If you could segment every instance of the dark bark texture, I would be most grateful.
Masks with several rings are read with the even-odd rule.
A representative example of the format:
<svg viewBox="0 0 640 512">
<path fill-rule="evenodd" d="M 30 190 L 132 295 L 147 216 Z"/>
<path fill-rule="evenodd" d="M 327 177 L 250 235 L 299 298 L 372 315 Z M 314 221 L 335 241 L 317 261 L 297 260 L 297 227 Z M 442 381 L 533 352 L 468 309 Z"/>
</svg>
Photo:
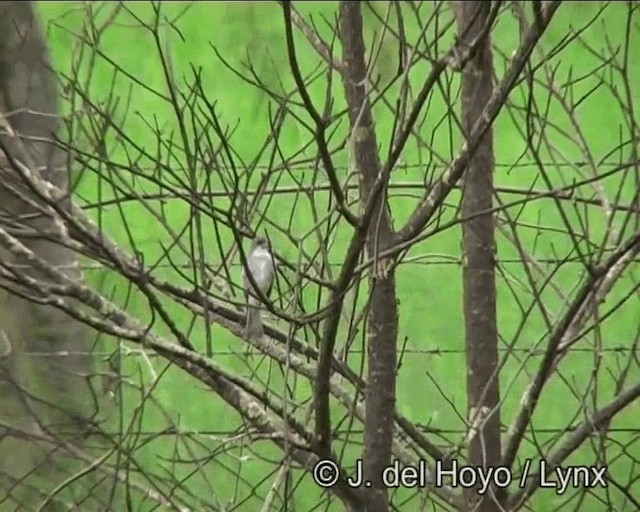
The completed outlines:
<svg viewBox="0 0 640 512">
<path fill-rule="evenodd" d="M 494 159 L 492 133 L 490 128 L 482 139 L 463 176 L 463 195 L 461 211 L 462 218 L 470 218 L 462 223 L 463 249 L 463 303 L 467 368 L 467 413 L 470 424 L 469 461 L 473 466 L 494 467 L 500 464 L 501 454 L 498 366 L 496 307 L 494 221 L 492 213 L 480 214 L 491 209 L 492 205 Z M 492 94 L 492 79 L 493 69 L 490 38 L 488 34 L 464 68 L 462 74 L 462 123 L 467 138 Z M 463 43 L 469 44 L 481 34 L 489 16 L 492 2 L 454 2 L 459 37 Z M 495 494 L 491 490 L 481 498 L 473 488 L 466 492 L 467 509 L 481 512 L 500 511 Z"/>
<path fill-rule="evenodd" d="M 370 308 L 368 318 L 368 357 L 366 398 L 365 442 L 363 460 L 364 478 L 372 482 L 372 487 L 365 491 L 366 509 L 371 512 L 386 512 L 388 508 L 387 492 L 380 479 L 383 469 L 390 463 L 394 426 L 398 320 L 395 276 L 391 258 L 377 258 L 378 254 L 391 246 L 393 241 L 390 213 L 383 193 L 372 213 L 367 236 L 367 253 L 370 258 L 376 258 L 370 277 Z M 372 112 L 367 93 L 367 77 L 365 47 L 363 38 L 361 2 L 342 1 L 340 5 L 340 30 L 346 74 L 343 79 L 349 110 L 353 155 L 359 173 L 361 198 L 364 204 L 370 195 L 381 170 Z"/>
</svg>

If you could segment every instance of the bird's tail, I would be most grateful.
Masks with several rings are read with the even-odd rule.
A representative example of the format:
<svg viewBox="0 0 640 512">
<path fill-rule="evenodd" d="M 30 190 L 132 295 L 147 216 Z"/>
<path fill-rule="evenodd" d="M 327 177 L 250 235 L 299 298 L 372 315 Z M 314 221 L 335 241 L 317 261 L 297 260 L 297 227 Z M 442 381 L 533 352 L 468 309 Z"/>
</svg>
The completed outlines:
<svg viewBox="0 0 640 512">
<path fill-rule="evenodd" d="M 260 339 L 263 335 L 263 328 L 261 318 L 261 312 L 259 308 L 250 306 L 247 308 L 246 325 L 246 336 L 251 339 Z"/>
</svg>

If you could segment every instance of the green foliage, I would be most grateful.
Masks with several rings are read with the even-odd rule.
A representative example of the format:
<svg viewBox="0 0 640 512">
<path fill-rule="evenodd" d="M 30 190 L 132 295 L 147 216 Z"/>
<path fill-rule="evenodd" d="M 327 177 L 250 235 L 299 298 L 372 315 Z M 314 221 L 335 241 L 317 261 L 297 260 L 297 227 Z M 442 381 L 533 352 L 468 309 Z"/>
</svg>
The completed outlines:
<svg viewBox="0 0 640 512">
<path fill-rule="evenodd" d="M 268 442 L 224 450 L 225 434 L 239 427 L 239 415 L 182 372 L 153 357 L 150 362 L 132 351 L 123 355 L 123 372 L 144 385 L 161 408 L 150 402 L 140 409 L 141 393 L 125 392 L 117 422 L 140 433 L 130 455 L 160 473 L 170 472 L 216 509 L 257 511 L 273 480 L 280 453 Z M 270 87 L 289 94 L 294 87 L 285 50 L 282 15 L 277 5 L 248 2 L 201 3 L 188 6 L 174 2 L 162 6 L 163 19 L 175 21 L 180 32 L 167 28 L 160 48 L 169 47 L 178 88 L 186 90 L 196 71 L 201 72 L 203 90 L 225 123 L 235 128 L 231 142 L 243 162 L 252 162 L 270 129 L 269 115 L 276 110 L 263 93 L 243 82 L 216 57 L 213 47 L 233 66 L 250 61 L 256 74 Z M 417 261 L 400 265 L 397 278 L 400 313 L 399 343 L 407 342 L 398 377 L 398 411 L 417 423 L 445 430 L 461 428 L 466 406 L 460 266 L 442 260 L 455 260 L 460 254 L 460 227 L 452 226 L 416 245 L 407 256 Z M 80 72 L 89 77 L 92 102 L 106 102 L 111 93 L 122 98 L 113 116 L 139 148 L 139 168 L 154 166 L 159 128 L 165 141 L 179 143 L 177 117 L 166 101 L 148 89 L 168 95 L 156 43 L 134 18 L 150 21 L 153 9 L 148 4 L 129 3 L 105 32 L 98 48 L 132 76 L 113 73 L 113 66 L 103 58 L 83 62 Z M 449 113 L 443 90 L 457 97 L 458 78 L 435 88 L 419 132 L 433 147 L 431 152 L 410 143 L 392 179 L 394 183 L 422 180 L 426 169 L 445 166 L 460 150 L 460 134 Z M 499 281 L 499 324 L 504 350 L 517 337 L 515 348 L 543 347 L 550 333 L 538 309 L 521 325 L 522 314 L 510 288 L 527 307 L 532 301 L 522 266 L 506 263 L 520 256 L 506 238 L 498 237 L 498 256 L 510 273 Z M 533 421 L 535 428 L 552 430 L 584 419 L 575 415 L 596 363 L 591 352 L 575 351 L 562 364 L 562 372 L 550 380 Z M 164 263 L 171 238 L 164 230 L 154 230 L 154 217 L 134 200 L 121 206 L 87 209 L 117 242 L 142 252 L 146 264 Z M 628 148 L 608 156 L 626 119 L 608 89 L 601 87 L 582 102 L 576 113 L 588 145 L 603 169 L 628 158 Z M 540 261 L 573 254 L 553 200 L 544 198 L 508 209 L 522 224 L 521 243 L 533 250 Z M 542 187 L 537 169 L 528 161 L 518 166 L 525 149 L 521 120 L 504 111 L 495 122 L 496 187 Z M 78 48 L 72 33 L 80 32 L 86 13 L 73 4 L 43 2 L 37 7 L 49 29 L 48 38 L 56 67 L 68 77 Z M 211 327 L 216 362 L 248 378 L 269 380 L 274 390 L 284 387 L 283 370 L 256 357 L 255 368 L 247 368 L 238 355 L 245 347 L 220 326 Z M 126 281 L 102 270 L 90 270 L 86 277 L 126 310 L 170 338 L 170 331 L 155 318 L 143 293 L 129 290 Z M 503 419 L 508 425 L 518 407 L 521 395 L 540 362 L 540 355 L 521 363 L 525 353 L 509 359 L 502 371 Z M 599 62 L 578 43 L 573 43 L 552 60 L 560 95 L 570 81 L 593 73 Z M 591 341 L 609 349 L 630 343 L 637 325 L 637 304 L 629 302 L 602 324 L 603 338 Z M 543 48 L 552 48 L 573 27 L 579 27 L 595 14 L 598 4 L 566 3 L 543 39 Z M 292 223 L 292 232 L 305 233 L 313 223 L 313 212 L 298 205 L 293 197 L 281 195 L 266 208 L 266 215 L 278 224 Z M 75 198 L 86 205 L 117 198 L 97 169 L 83 173 Z M 606 37 L 619 37 L 613 27 L 623 26 L 627 8 L 623 4 L 607 9 L 603 28 L 596 24 L 582 35 L 593 47 L 604 47 Z M 302 124 L 289 118 L 280 136 L 281 161 L 298 153 L 309 138 Z M 505 15 L 492 35 L 498 51 L 509 56 L 518 46 L 517 22 Z M 389 109 L 378 103 L 375 108 L 380 155 L 387 155 L 394 119 Z M 547 120 L 570 133 L 571 124 L 553 97 L 540 86 L 534 92 L 539 105 L 549 105 Z M 336 13 L 335 3 L 301 3 L 301 12 L 312 12 L 322 35 L 331 38 L 323 16 L 332 21 Z M 569 297 L 586 272 L 576 263 L 569 262 L 553 280 Z M 384 83 L 394 78 L 396 51 L 390 38 L 381 44 L 382 64 L 374 71 Z M 589 227 L 581 246 L 601 242 L 607 225 L 600 209 L 588 209 Z M 416 196 L 399 193 L 390 199 L 396 228 L 401 225 L 416 205 Z M 321 61 L 298 33 L 296 43 L 303 75 L 314 73 Z M 296 496 L 296 510 L 311 510 L 322 494 L 307 478 Z M 170 200 L 165 211 L 177 233 L 189 223 L 190 210 L 185 204 Z M 126 163 L 129 156 L 120 137 L 111 131 L 104 150 L 111 160 Z M 153 434 L 167 427 L 166 410 L 175 424 L 202 442 L 193 454 L 181 440 L 188 434 Z M 566 161 L 583 159 L 573 139 L 555 132 L 555 144 Z M 613 397 L 615 382 L 602 371 L 590 387 L 598 387 L 598 402 Z M 533 510 L 551 510 L 562 498 L 544 490 L 532 501 Z M 202 459 L 218 449 L 221 455 L 193 474 L 193 464 L 170 463 L 171 458 Z M 564 303 L 549 287 L 541 295 L 554 320 Z M 205 219 L 210 262 L 221 260 L 210 219 Z M 332 247 L 332 261 L 339 262 L 351 234 L 345 227 Z M 324 102 L 326 78 L 322 73 L 309 90 L 319 108 Z M 522 456 L 536 456 L 535 442 L 545 446 L 557 434 L 549 432 L 526 444 Z M 613 422 L 616 428 L 635 427 L 636 405 Z M 426 61 L 414 69 L 411 84 L 418 89 L 431 67 Z M 176 323 L 187 331 L 191 319 L 185 310 L 168 306 Z M 600 364 L 619 367 L 629 354 L 606 352 Z M 345 107 L 339 79 L 333 76 L 334 113 Z M 199 324 L 191 329 L 191 342 L 204 352 L 205 329 Z M 298 381 L 294 394 L 297 404 L 311 397 L 310 383 Z M 443 209 L 442 218 L 453 218 L 460 196 L 454 191 Z M 513 92 L 509 102 L 522 108 L 528 100 L 524 85 Z M 277 249 L 293 260 L 298 249 L 283 238 Z M 632 283 L 625 279 L 611 292 L 614 299 L 622 299 Z M 158 276 L 178 282 L 183 280 L 171 267 L 157 269 Z M 567 463 L 594 463 L 588 450 L 578 452 Z M 552 178 L 558 187 L 570 180 L 559 165 Z M 577 99 L 594 85 L 586 79 L 572 91 Z M 624 447 L 634 434 L 623 431 L 611 434 Z M 78 99 L 61 105 L 66 115 L 82 107 Z M 603 185 L 611 193 L 620 185 L 617 174 Z M 230 207 L 230 198 L 220 197 L 214 203 L 222 212 Z M 614 473 L 624 481 L 627 463 L 617 463 Z M 380 41 L 381 34 L 367 27 L 367 41 Z M 336 165 L 348 165 L 346 150 L 336 155 Z M 504 193 L 502 201 L 521 201 L 521 195 Z M 640 66 L 632 70 L 631 83 L 640 83 Z M 168 165 L 187 170 L 187 161 L 167 161 Z M 335 141 L 347 131 L 343 120 L 336 130 Z M 503 75 L 503 60 L 496 57 L 496 75 Z M 258 493 L 239 503 L 259 481 Z M 280 186 L 295 185 L 295 180 L 284 176 Z M 230 246 L 232 239 L 229 231 L 221 233 L 224 242 Z M 299 177 L 303 183 L 311 179 L 312 168 Z M 386 16 L 384 4 L 376 5 L 378 16 Z M 628 203 L 633 187 L 619 199 Z M 577 213 L 568 218 L 577 231 Z M 349 461 L 361 455 L 351 447 Z M 348 361 L 358 369 L 357 353 Z M 593 500 L 587 510 L 602 510 Z M 415 35 L 417 27 L 408 26 L 406 31 Z M 221 180 L 211 175 L 214 189 Z M 345 412 L 336 406 L 335 419 Z M 415 499 L 405 505 L 417 510 Z M 408 499 L 411 491 L 399 491 Z M 393 99 L 397 84 L 389 92 Z M 632 381 L 640 376 L 636 368 Z"/>
</svg>

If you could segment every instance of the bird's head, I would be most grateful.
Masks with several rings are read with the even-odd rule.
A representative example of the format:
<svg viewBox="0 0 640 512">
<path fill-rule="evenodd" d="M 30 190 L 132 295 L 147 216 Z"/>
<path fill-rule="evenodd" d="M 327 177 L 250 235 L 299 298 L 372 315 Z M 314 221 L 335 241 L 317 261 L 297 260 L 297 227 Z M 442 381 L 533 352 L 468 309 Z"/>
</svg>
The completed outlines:
<svg viewBox="0 0 640 512">
<path fill-rule="evenodd" d="M 252 242 L 252 249 L 260 248 L 263 249 L 269 250 L 269 243 L 266 237 L 262 236 L 259 235 L 254 238 Z"/>
</svg>

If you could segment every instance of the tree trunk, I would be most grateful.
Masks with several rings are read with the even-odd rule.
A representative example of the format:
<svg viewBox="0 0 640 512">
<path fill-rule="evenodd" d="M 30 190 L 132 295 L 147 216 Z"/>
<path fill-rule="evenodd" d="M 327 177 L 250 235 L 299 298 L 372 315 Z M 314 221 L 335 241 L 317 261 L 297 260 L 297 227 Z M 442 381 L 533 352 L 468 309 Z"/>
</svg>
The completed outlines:
<svg viewBox="0 0 640 512">
<path fill-rule="evenodd" d="M 365 501 L 368 512 L 386 512 L 388 508 L 387 492 L 380 478 L 382 471 L 390 462 L 394 427 L 396 374 L 398 318 L 394 269 L 390 266 L 393 260 L 377 258 L 370 273 L 370 308 L 368 317 L 367 384 L 365 393 L 366 413 L 364 439 L 363 471 L 365 479 L 373 483 L 371 488 L 365 490 Z M 342 1 L 340 5 L 340 36 L 343 48 L 343 59 L 346 66 L 346 74 L 343 79 L 349 110 L 353 154 L 359 175 L 361 201 L 367 201 L 381 168 L 371 107 L 367 95 L 367 79 L 365 49 L 362 31 L 361 2 Z M 385 195 L 381 194 L 378 203 L 372 212 L 367 238 L 367 253 L 369 258 L 374 258 L 392 244 L 392 227 Z"/>
<path fill-rule="evenodd" d="M 498 364 L 496 313 L 495 248 L 493 214 L 480 212 L 491 210 L 493 187 L 493 157 L 492 130 L 488 130 L 463 176 L 463 194 L 461 212 L 463 218 L 470 218 L 462 223 L 463 251 L 463 296 L 467 374 L 467 413 L 469 424 L 469 463 L 473 466 L 494 467 L 500 464 L 501 454 Z M 462 124 L 467 138 L 492 93 L 492 58 L 489 32 L 462 71 Z M 463 43 L 469 44 L 481 34 L 489 16 L 492 2 L 454 2 L 459 37 Z M 492 488 L 482 499 L 473 488 L 465 492 L 468 510 L 487 512 L 500 510 Z"/>
<path fill-rule="evenodd" d="M 96 413 L 96 400 L 88 379 L 92 371 L 91 347 L 93 340 L 88 329 L 55 308 L 36 304 L 8 292 L 3 282 L 0 295 L 0 503 L 12 510 L 34 510 L 49 490 L 76 471 L 59 446 L 62 439 L 81 445 L 86 433 L 88 419 Z M 0 110 L 21 140 L 3 135 L 2 144 L 12 158 L 38 169 L 46 179 L 61 188 L 66 188 L 65 154 L 50 143 L 57 127 L 57 96 L 56 77 L 49 65 L 46 46 L 31 2 L 0 2 Z M 35 198 L 6 159 L 0 158 L 0 227 L 9 230 L 40 257 L 70 273 L 80 275 L 74 254 L 38 234 L 53 229 L 53 222 L 11 191 L 19 189 L 28 196 Z M 29 266 L 29 262 L 1 248 L 0 264 Z M 66 506 L 54 500 L 42 510 L 67 509 L 74 498 L 62 491 L 60 495 Z M 59 442 L 45 442 L 43 437 L 56 436 Z M 92 510 L 89 502 L 84 502 L 82 510 Z M 34 271 L 26 269 L 32 277 L 39 277 Z"/>
</svg>

